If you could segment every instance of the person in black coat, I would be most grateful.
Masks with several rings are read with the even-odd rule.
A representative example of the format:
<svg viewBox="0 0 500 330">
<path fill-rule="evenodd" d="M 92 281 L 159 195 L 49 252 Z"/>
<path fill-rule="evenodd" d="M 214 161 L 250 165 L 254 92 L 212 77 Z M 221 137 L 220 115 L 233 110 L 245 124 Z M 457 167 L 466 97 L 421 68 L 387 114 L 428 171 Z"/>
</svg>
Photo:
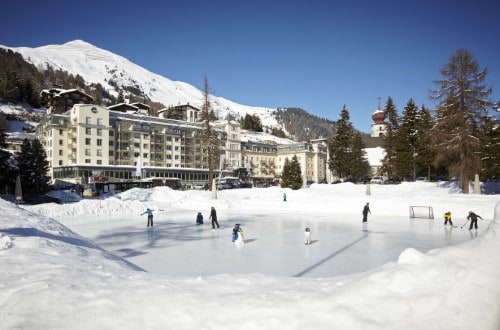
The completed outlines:
<svg viewBox="0 0 500 330">
<path fill-rule="evenodd" d="M 369 203 L 365 203 L 367 204 L 365 205 L 362 212 L 363 216 L 363 222 L 367 222 L 367 217 L 369 212 L 371 214 L 370 208 L 369 207 Z"/>
<path fill-rule="evenodd" d="M 214 230 L 216 225 L 218 229 L 219 227 L 220 229 L 217 219 L 217 214 L 215 209 L 212 205 L 209 219 L 211 219 L 212 223 L 212 227 Z"/>
<path fill-rule="evenodd" d="M 478 215 L 471 211 L 469 211 L 469 215 L 468 215 L 467 219 L 471 221 L 469 230 L 472 230 L 474 225 L 475 229 L 478 229 L 477 222 L 478 218 L 482 219 L 482 217 Z"/>
</svg>

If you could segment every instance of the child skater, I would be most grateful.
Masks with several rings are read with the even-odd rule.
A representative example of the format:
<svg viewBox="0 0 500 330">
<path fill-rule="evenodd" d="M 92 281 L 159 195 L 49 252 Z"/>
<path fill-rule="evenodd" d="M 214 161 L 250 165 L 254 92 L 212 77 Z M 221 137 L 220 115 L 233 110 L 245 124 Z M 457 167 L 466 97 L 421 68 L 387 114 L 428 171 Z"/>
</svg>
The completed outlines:
<svg viewBox="0 0 500 330">
<path fill-rule="evenodd" d="M 310 239 L 310 228 L 307 227 L 305 230 L 304 234 L 305 236 L 305 245 L 309 245 L 311 244 Z"/>
<path fill-rule="evenodd" d="M 202 225 L 203 223 L 203 216 L 201 212 L 198 212 L 196 220 L 196 224 L 198 225 Z"/>
<path fill-rule="evenodd" d="M 235 227 L 233 228 L 232 241 L 236 245 L 243 245 L 244 243 L 243 231 L 242 230 L 239 224 L 235 224 Z"/>
<path fill-rule="evenodd" d="M 453 226 L 451 212 L 449 211 L 445 213 L 444 214 L 444 221 L 445 219 L 444 225 L 447 225 L 448 221 L 452 227 Z"/>
</svg>

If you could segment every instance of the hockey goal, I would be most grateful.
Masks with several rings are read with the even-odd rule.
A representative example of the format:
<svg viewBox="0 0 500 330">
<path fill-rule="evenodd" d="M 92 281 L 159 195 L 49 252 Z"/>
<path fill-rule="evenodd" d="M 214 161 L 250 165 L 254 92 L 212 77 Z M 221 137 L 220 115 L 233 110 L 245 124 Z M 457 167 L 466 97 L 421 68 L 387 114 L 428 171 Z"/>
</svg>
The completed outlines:
<svg viewBox="0 0 500 330">
<path fill-rule="evenodd" d="M 410 218 L 421 218 L 434 219 L 433 209 L 432 206 L 409 206 L 409 214 Z"/>
</svg>

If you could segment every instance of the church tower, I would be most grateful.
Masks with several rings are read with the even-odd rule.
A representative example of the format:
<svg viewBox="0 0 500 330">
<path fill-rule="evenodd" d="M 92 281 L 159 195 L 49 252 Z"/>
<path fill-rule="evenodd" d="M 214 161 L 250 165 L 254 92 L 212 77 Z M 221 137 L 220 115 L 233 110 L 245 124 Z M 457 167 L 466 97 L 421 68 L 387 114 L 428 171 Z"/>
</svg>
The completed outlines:
<svg viewBox="0 0 500 330">
<path fill-rule="evenodd" d="M 386 132 L 387 125 L 384 120 L 385 120 L 385 115 L 384 111 L 380 109 L 380 96 L 378 99 L 378 105 L 377 110 L 374 111 L 372 115 L 372 120 L 375 122 L 371 124 L 371 137 L 382 137 Z"/>
</svg>

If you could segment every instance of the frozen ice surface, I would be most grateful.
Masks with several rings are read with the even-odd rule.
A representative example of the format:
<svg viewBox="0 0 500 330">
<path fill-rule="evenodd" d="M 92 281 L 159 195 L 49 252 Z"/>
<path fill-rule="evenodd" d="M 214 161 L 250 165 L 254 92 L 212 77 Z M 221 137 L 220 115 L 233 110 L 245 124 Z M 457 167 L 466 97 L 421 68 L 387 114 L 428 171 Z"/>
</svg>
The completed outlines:
<svg viewBox="0 0 500 330">
<path fill-rule="evenodd" d="M 308 221 L 312 215 L 304 214 L 287 215 L 283 213 L 267 214 L 261 212 L 242 215 L 232 212 L 219 214 L 220 229 L 213 230 L 206 218 L 203 225 L 195 225 L 193 212 L 174 212 L 156 212 L 154 228 L 146 227 L 145 217 L 122 218 L 100 222 L 98 217 L 86 220 L 86 224 L 70 226 L 73 230 L 90 239 L 103 248 L 141 267 L 149 272 L 174 276 L 203 276 L 221 274 L 254 273 L 285 276 L 328 277 L 366 271 L 397 259 L 401 251 L 411 247 L 423 252 L 448 245 L 453 245 L 472 239 L 488 225 L 482 222 L 479 231 L 444 226 L 442 219 L 412 219 L 395 216 L 369 216 L 368 223 L 362 224 L 361 219 L 342 214 L 343 221 L 336 221 L 335 216 L 323 215 L 314 215 L 315 221 Z M 231 241 L 232 229 L 237 222 L 243 229 L 245 241 L 244 246 L 235 246 Z M 303 245 L 305 227 L 311 228 L 312 245 Z"/>
</svg>

